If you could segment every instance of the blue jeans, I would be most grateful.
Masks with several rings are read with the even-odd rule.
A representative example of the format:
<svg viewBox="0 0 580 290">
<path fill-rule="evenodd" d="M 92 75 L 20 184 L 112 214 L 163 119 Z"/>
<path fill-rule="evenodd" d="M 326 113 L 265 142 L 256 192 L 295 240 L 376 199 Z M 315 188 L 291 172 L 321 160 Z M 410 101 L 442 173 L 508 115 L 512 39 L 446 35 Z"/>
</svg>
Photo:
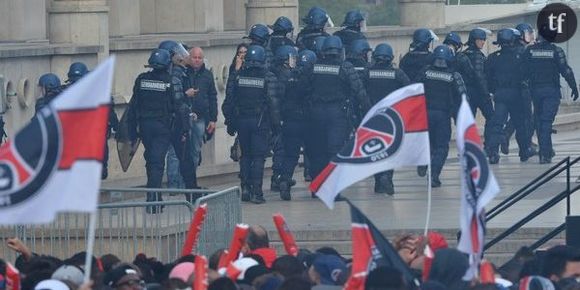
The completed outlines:
<svg viewBox="0 0 580 290">
<path fill-rule="evenodd" d="M 189 141 L 190 149 L 183 153 L 186 154 L 190 154 L 190 156 L 193 161 L 193 170 L 196 177 L 196 170 L 199 164 L 200 160 L 201 148 L 203 144 L 203 136 L 205 132 L 205 119 L 198 119 L 192 122 L 192 128 L 190 132 Z M 168 188 L 177 188 L 184 189 L 185 185 L 179 171 L 179 163 L 172 145 L 169 149 L 166 159 L 167 165 L 167 181 Z M 197 187 L 197 180 L 195 185 Z"/>
</svg>

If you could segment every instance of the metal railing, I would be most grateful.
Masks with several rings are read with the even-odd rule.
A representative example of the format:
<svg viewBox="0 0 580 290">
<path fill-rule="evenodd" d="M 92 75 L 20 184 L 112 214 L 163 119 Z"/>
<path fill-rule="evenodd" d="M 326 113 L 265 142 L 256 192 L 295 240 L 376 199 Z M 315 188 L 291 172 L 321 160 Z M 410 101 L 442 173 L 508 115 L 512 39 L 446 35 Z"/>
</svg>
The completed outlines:
<svg viewBox="0 0 580 290">
<path fill-rule="evenodd" d="M 571 207 L 570 196 L 580 189 L 580 185 L 571 188 L 571 176 L 570 170 L 572 166 L 580 161 L 580 157 L 573 159 L 567 157 L 556 164 L 534 179 L 517 191 L 512 194 L 489 211 L 486 215 L 486 220 L 489 221 L 513 206 L 519 201 L 526 197 L 548 182 L 559 176 L 560 173 L 566 171 L 566 188 L 548 201 L 504 231 L 485 244 L 484 251 L 495 245 L 513 233 L 538 216 L 556 205 L 566 198 L 566 216 L 570 215 Z M 567 227 L 563 224 L 551 231 L 531 245 L 531 249 L 535 250 L 560 233 Z"/>
<path fill-rule="evenodd" d="M 162 262 L 174 261 L 181 253 L 181 249 L 196 206 L 201 202 L 208 204 L 208 212 L 201 236 L 209 238 L 199 240 L 199 248 L 212 250 L 214 245 L 207 245 L 205 241 L 215 243 L 209 237 L 222 232 L 229 237 L 221 243 L 229 241 L 236 223 L 241 222 L 241 209 L 238 188 L 230 188 L 222 191 L 204 190 L 186 190 L 131 188 L 119 188 L 117 189 L 102 189 L 101 200 L 115 200 L 111 202 L 99 204 L 95 236 L 94 252 L 96 256 L 110 253 L 118 256 L 121 260 L 131 262 L 139 252 L 156 257 Z M 0 258 L 14 261 L 16 254 L 6 246 L 6 240 L 11 237 L 18 237 L 34 252 L 64 258 L 85 250 L 89 215 L 84 213 L 60 213 L 52 223 L 44 225 L 33 225 L 0 227 Z M 145 202 L 143 193 L 151 191 L 171 194 L 182 193 L 200 193 L 204 195 L 194 205 L 183 199 L 171 198 L 165 201 Z M 145 210 L 147 206 L 164 206 L 163 214 L 148 214 Z M 224 215 L 218 212 L 222 208 L 227 208 L 232 213 Z"/>
</svg>

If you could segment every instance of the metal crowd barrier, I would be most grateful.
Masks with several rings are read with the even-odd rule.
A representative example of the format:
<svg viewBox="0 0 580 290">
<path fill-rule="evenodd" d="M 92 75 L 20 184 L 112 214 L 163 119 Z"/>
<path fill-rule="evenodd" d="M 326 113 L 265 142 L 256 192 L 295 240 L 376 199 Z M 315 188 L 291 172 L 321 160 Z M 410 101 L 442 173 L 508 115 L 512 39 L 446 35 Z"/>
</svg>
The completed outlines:
<svg viewBox="0 0 580 290">
<path fill-rule="evenodd" d="M 184 240 L 195 209 L 200 202 L 208 204 L 208 210 L 198 247 L 203 254 L 210 255 L 215 248 L 228 246 L 235 224 L 241 222 L 241 209 L 239 188 L 235 187 L 220 191 L 200 190 L 128 188 L 112 189 L 101 189 L 101 203 L 98 207 L 94 249 L 95 256 L 114 254 L 124 261 L 131 262 L 137 254 L 142 253 L 164 262 L 170 262 L 179 257 Z M 60 213 L 52 223 L 44 225 L 32 225 L 0 227 L 0 258 L 10 261 L 15 261 L 16 253 L 7 247 L 7 240 L 12 237 L 19 237 L 34 253 L 50 255 L 65 259 L 76 253 L 86 250 L 86 240 L 89 221 L 89 215 L 84 213 Z M 144 194 L 149 191 L 163 192 L 164 201 L 154 202 L 145 202 Z M 181 193 L 201 193 L 205 195 L 194 205 L 186 201 Z M 162 214 L 146 214 L 146 206 L 165 206 Z M 177 193 L 180 195 L 170 196 Z"/>
</svg>

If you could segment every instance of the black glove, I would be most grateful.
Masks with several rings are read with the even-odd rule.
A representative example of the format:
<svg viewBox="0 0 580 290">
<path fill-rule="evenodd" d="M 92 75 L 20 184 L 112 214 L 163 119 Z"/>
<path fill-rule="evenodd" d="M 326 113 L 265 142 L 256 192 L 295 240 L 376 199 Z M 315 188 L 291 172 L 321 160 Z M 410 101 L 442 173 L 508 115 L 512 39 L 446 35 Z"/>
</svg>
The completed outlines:
<svg viewBox="0 0 580 290">
<path fill-rule="evenodd" d="M 575 101 L 579 98 L 579 93 L 578 88 L 574 87 L 573 89 L 572 87 L 572 92 L 571 96 L 574 102 Z"/>
</svg>

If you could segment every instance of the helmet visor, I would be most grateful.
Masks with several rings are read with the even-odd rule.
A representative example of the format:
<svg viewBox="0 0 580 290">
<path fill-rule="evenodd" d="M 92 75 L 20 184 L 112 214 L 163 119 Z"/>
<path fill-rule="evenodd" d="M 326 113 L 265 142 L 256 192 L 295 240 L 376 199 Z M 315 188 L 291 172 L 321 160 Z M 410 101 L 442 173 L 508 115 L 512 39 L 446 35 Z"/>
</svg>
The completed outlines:
<svg viewBox="0 0 580 290">
<path fill-rule="evenodd" d="M 184 59 L 190 56 L 188 52 L 183 45 L 184 44 L 179 43 L 178 45 L 174 47 L 173 51 L 174 55 L 180 58 L 180 59 Z"/>
<path fill-rule="evenodd" d="M 333 21 L 330 16 L 330 15 L 327 14 L 326 17 L 327 15 L 327 21 L 325 25 L 325 28 L 331 28 L 335 27 L 335 25 Z"/>
<path fill-rule="evenodd" d="M 360 23 L 360 31 L 363 32 L 367 32 L 368 28 L 367 26 L 367 22 L 365 18 L 364 21 L 363 19 Z"/>
</svg>

